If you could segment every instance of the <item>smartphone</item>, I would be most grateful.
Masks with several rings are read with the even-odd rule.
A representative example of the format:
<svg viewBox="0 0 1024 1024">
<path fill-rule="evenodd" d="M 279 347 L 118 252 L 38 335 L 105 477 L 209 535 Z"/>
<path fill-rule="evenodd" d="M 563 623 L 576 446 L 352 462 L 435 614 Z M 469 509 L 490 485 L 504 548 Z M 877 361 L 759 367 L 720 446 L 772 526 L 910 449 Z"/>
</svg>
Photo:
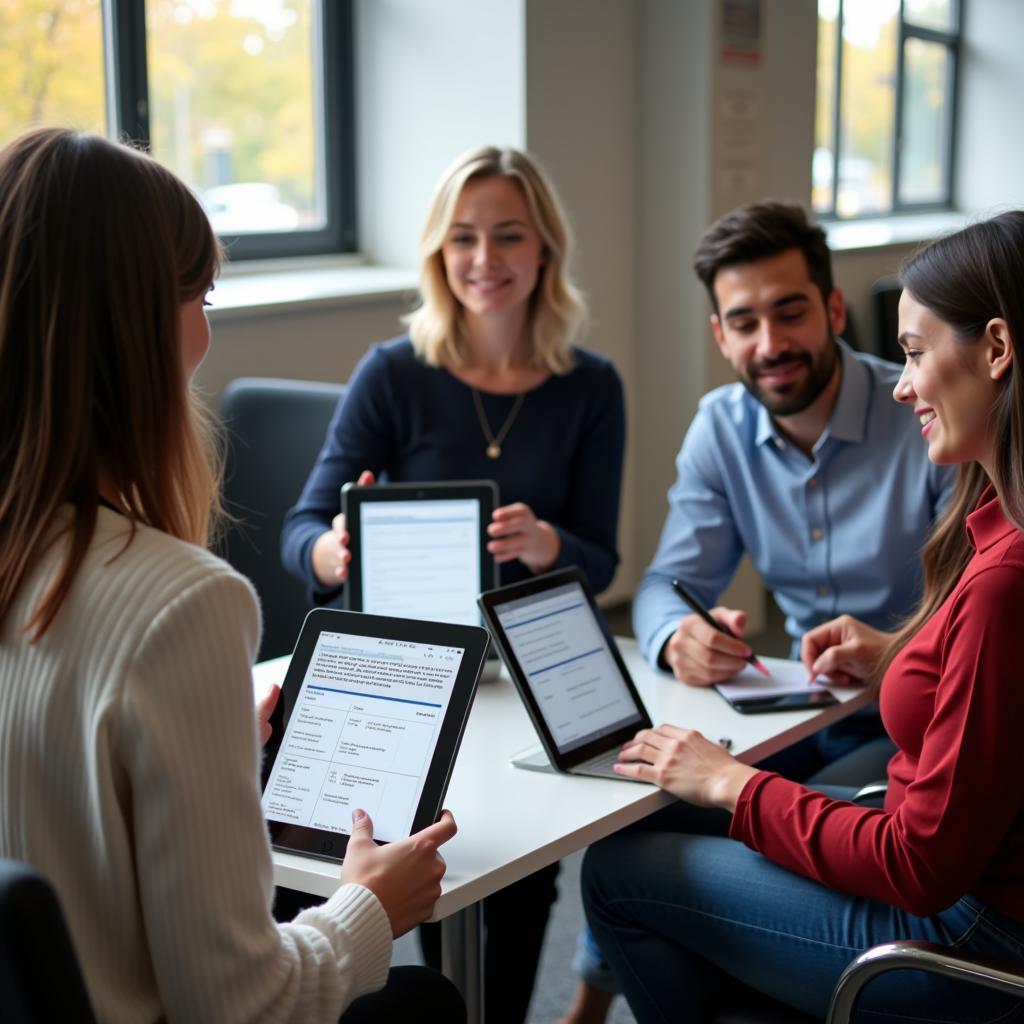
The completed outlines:
<svg viewBox="0 0 1024 1024">
<path fill-rule="evenodd" d="M 788 711 L 806 709 L 821 709 L 838 703 L 837 699 L 829 690 L 808 690 L 810 691 L 734 699 L 724 697 L 736 711 L 745 714 L 754 714 L 778 711 Z"/>
</svg>

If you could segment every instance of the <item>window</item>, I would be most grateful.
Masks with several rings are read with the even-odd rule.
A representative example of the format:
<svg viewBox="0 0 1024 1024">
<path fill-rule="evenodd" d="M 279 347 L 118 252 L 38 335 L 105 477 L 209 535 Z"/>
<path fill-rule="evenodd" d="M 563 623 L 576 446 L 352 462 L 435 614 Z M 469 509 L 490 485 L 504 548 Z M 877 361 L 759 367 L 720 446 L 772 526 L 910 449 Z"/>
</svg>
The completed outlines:
<svg viewBox="0 0 1024 1024">
<path fill-rule="evenodd" d="M 819 0 L 817 91 L 815 142 L 812 172 L 814 210 L 823 216 L 843 219 L 950 207 L 952 199 L 952 160 L 961 3 L 956 0 Z"/>
<path fill-rule="evenodd" d="M 0 11 L 0 145 L 33 124 L 59 124 L 139 141 L 194 188 L 234 259 L 348 251 L 355 246 L 352 146 L 352 16 L 350 0 L 20 0 L 4 3 Z"/>
</svg>

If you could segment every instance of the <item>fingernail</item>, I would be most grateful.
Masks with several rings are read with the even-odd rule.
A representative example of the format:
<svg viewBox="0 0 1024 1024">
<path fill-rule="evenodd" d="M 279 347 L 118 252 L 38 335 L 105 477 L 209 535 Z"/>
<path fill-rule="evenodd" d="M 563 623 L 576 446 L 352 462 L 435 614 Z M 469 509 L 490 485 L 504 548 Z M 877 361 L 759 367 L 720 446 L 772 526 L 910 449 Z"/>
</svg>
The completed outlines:
<svg viewBox="0 0 1024 1024">
<path fill-rule="evenodd" d="M 359 808 L 355 808 L 352 813 L 352 818 L 354 823 L 360 823 L 365 820 L 367 816 L 365 811 Z"/>
</svg>

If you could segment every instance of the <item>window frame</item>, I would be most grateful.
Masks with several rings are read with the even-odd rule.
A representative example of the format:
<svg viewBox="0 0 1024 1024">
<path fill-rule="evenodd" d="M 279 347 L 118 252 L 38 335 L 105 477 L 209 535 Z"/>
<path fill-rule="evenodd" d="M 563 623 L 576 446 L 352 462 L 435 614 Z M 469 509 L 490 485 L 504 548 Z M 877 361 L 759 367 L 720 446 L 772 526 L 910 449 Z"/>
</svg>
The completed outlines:
<svg viewBox="0 0 1024 1024">
<path fill-rule="evenodd" d="M 356 223 L 354 89 L 354 29 L 352 0 L 311 0 L 318 7 L 314 23 L 314 115 L 318 121 L 319 150 L 317 156 L 324 188 L 325 226 L 318 229 L 282 232 L 261 232 L 219 235 L 233 261 L 349 253 L 356 251 L 357 240 Z M 126 139 L 148 150 L 150 145 L 146 16 L 146 0 L 103 0 L 106 106 L 109 135 Z"/>
<path fill-rule="evenodd" d="M 892 177 L 888 210 L 843 216 L 837 209 L 842 129 L 843 24 L 845 0 L 838 0 L 836 23 L 836 53 L 832 102 L 833 109 L 831 202 L 828 208 L 815 210 L 816 215 L 826 220 L 842 223 L 876 219 L 882 217 L 952 210 L 954 206 L 955 180 L 955 155 L 957 138 L 964 0 L 951 0 L 954 28 L 948 32 L 909 23 L 905 20 L 905 0 L 899 0 L 895 78 L 895 115 L 891 141 Z M 947 143 L 943 173 L 945 185 L 942 198 L 933 201 L 907 202 L 900 200 L 900 177 L 902 166 L 906 42 L 913 39 L 945 46 L 950 63 L 950 71 L 947 76 L 945 106 Z"/>
</svg>

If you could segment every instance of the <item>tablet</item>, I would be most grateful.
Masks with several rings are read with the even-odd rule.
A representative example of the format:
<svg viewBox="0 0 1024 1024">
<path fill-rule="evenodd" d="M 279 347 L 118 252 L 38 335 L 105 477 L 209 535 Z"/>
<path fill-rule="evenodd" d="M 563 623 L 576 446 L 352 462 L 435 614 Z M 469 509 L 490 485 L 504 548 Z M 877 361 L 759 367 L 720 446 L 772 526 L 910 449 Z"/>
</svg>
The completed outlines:
<svg viewBox="0 0 1024 1024">
<path fill-rule="evenodd" d="M 479 600 L 495 642 L 532 720 L 550 762 L 558 771 L 623 780 L 612 767 L 624 742 L 652 723 L 581 570 L 574 567 L 539 576 L 480 595 Z"/>
<path fill-rule="evenodd" d="M 402 839 L 438 820 L 489 642 L 487 631 L 478 626 L 409 620 L 319 608 L 307 614 L 271 721 L 272 733 L 265 750 L 262 805 L 272 844 L 280 849 L 341 860 L 347 847 L 353 809 L 363 808 L 372 818 L 375 839 L 388 842 Z"/>
<path fill-rule="evenodd" d="M 475 601 L 480 592 L 497 586 L 497 568 L 493 557 L 487 550 L 487 529 L 498 501 L 497 486 L 493 481 L 460 481 L 443 483 L 379 484 L 364 487 L 347 483 L 341 490 L 341 509 L 345 515 L 352 556 L 345 588 L 345 608 L 376 614 L 475 625 L 482 621 Z"/>
</svg>

